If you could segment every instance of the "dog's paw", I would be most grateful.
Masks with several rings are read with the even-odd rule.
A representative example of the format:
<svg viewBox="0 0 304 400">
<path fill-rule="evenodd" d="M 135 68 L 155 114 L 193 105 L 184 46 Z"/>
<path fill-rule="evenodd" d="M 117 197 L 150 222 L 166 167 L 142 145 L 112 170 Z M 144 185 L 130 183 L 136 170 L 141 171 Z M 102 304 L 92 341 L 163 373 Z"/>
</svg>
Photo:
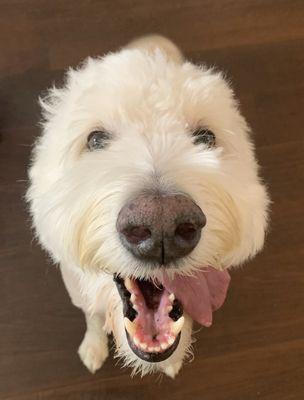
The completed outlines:
<svg viewBox="0 0 304 400">
<path fill-rule="evenodd" d="M 87 333 L 85 335 L 83 340 L 78 350 L 78 353 L 83 363 L 87 368 L 90 372 L 94 374 L 97 370 L 101 368 L 108 355 L 108 349 L 107 340 L 106 336 L 102 338 L 95 334 Z"/>
<path fill-rule="evenodd" d="M 168 367 L 163 368 L 163 372 L 169 377 L 173 379 L 178 373 L 182 365 L 182 362 L 178 362 L 173 364 L 166 366 Z"/>
</svg>

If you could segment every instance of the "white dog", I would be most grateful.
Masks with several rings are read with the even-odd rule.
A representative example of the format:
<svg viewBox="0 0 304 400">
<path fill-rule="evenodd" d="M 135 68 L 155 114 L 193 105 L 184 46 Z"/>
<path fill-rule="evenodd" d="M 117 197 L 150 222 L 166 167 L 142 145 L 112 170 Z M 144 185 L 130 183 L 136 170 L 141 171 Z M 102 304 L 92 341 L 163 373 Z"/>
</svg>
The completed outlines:
<svg viewBox="0 0 304 400">
<path fill-rule="evenodd" d="M 258 176 L 258 168 L 247 124 L 241 115 L 232 90 L 221 73 L 187 62 L 173 42 L 159 36 L 148 36 L 134 41 L 120 51 L 95 59 L 88 58 L 78 69 L 69 69 L 63 89 L 52 88 L 41 102 L 44 115 L 42 134 L 36 144 L 30 172 L 30 185 L 27 196 L 39 241 L 60 267 L 64 281 L 73 303 L 85 313 L 87 330 L 79 350 L 80 357 L 90 371 L 95 372 L 108 356 L 107 334 L 112 332 L 115 340 L 117 355 L 142 375 L 159 370 L 174 378 L 191 349 L 192 320 L 209 327 L 212 322 L 212 312 L 223 304 L 229 282 L 228 268 L 239 265 L 262 249 L 267 219 L 268 196 Z"/>
</svg>

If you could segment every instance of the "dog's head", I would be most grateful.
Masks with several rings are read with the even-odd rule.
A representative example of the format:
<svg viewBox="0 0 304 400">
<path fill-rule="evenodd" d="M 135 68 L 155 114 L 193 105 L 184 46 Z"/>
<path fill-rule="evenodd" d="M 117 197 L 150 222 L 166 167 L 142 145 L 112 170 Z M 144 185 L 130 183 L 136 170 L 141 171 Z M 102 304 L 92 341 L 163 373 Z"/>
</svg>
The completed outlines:
<svg viewBox="0 0 304 400">
<path fill-rule="evenodd" d="M 246 123 L 240 113 L 232 91 L 220 72 L 172 59 L 160 50 L 148 53 L 139 49 L 126 49 L 99 59 L 89 59 L 78 69 L 68 71 L 66 85 L 61 89 L 53 88 L 42 102 L 44 113 L 43 134 L 36 145 L 33 163 L 30 173 L 31 185 L 28 194 L 35 225 L 40 241 L 57 262 L 70 264 L 88 271 L 112 274 L 116 295 L 115 306 L 111 308 L 112 325 L 120 352 L 145 370 L 154 363 L 165 368 L 169 359 L 172 364 L 180 363 L 190 344 L 192 315 L 204 318 L 199 303 L 209 302 L 206 289 L 215 302 L 221 303 L 223 299 L 217 299 L 218 294 L 226 291 L 228 283 L 227 268 L 239 264 L 256 253 L 263 246 L 266 223 L 267 195 L 257 175 L 258 168 Z M 203 273 L 208 268 L 211 284 Z M 192 281 L 191 274 L 197 277 L 198 286 Z"/>
</svg>

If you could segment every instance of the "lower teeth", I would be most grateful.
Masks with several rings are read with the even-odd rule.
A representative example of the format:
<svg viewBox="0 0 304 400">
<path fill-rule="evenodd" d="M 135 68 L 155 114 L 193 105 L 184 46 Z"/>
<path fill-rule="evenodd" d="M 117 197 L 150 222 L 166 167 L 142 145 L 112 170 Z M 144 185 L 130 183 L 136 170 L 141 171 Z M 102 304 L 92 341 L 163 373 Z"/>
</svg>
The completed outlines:
<svg viewBox="0 0 304 400">
<path fill-rule="evenodd" d="M 160 352 L 161 350 L 165 350 L 169 347 L 174 343 L 176 338 L 180 332 L 183 326 L 184 322 L 184 317 L 182 316 L 176 321 L 171 323 L 170 335 L 167 340 L 160 343 L 155 343 L 155 346 L 148 346 L 148 344 L 144 342 L 141 342 L 137 335 L 136 336 L 136 331 L 137 325 L 135 321 L 131 322 L 127 317 L 124 318 L 124 322 L 125 328 L 129 334 L 134 344 L 139 348 L 143 350 L 148 350 L 148 352 Z"/>
</svg>

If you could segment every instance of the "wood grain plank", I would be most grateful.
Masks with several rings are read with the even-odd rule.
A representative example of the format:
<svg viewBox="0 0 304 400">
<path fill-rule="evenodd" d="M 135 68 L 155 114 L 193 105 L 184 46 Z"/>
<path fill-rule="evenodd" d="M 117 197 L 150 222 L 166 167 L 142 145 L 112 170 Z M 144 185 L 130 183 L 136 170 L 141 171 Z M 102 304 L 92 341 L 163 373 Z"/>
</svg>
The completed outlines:
<svg viewBox="0 0 304 400">
<path fill-rule="evenodd" d="M 304 93 L 303 74 L 304 1 L 272 0 L 193 0 L 181 1 L 123 0 L 111 1 L 83 0 L 77 1 L 0 0 L 0 7 L 0 266 L 0 400 L 15 400 L 151 399 L 274 400 L 299 400 L 304 398 L 304 291 L 303 256 L 304 219 L 303 210 L 304 199 L 303 120 Z M 153 31 L 163 33 L 176 40 L 192 60 L 220 66 L 231 78 L 244 112 L 252 127 L 263 174 L 272 198 L 271 226 L 264 252 L 241 269 L 232 272 L 232 282 L 227 302 L 215 315 L 214 326 L 197 332 L 194 347 L 195 360 L 185 365 L 177 379 L 173 381 L 165 377 L 129 378 L 130 370 L 121 369 L 111 357 L 96 375 L 91 376 L 80 363 L 76 351 L 84 331 L 84 320 L 80 312 L 71 305 L 59 273 L 32 239 L 28 215 L 22 198 L 26 189 L 26 173 L 32 143 L 39 130 L 37 122 L 39 118 L 38 95 L 54 81 L 61 83 L 63 71 L 67 66 L 76 64 L 87 55 L 96 55 L 115 48 L 134 36 Z"/>
</svg>

